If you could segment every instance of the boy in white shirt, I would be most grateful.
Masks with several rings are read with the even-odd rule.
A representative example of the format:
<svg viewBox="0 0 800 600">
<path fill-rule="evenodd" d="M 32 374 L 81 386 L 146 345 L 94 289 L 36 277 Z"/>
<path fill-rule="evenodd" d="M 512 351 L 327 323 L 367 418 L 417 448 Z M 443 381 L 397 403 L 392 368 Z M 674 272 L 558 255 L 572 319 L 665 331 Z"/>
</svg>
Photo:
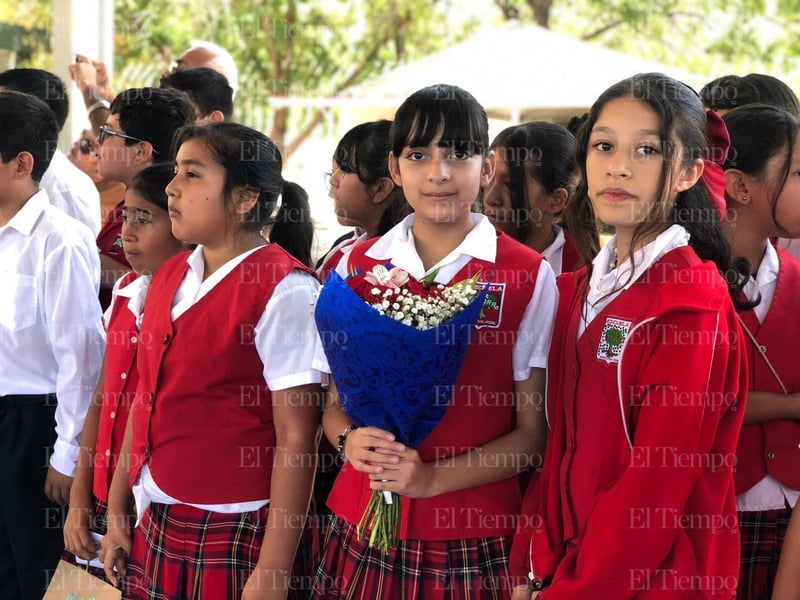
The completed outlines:
<svg viewBox="0 0 800 600">
<path fill-rule="evenodd" d="M 91 230 L 49 203 L 47 193 L 38 187 L 56 146 L 58 127 L 52 111 L 38 99 L 19 92 L 0 92 L 0 227 L 0 420 L 0 599 L 9 600 L 41 598 L 63 547 L 60 506 L 67 502 L 78 455 L 78 444 L 89 400 L 97 383 L 104 347 L 98 296 L 99 260 Z"/>
</svg>

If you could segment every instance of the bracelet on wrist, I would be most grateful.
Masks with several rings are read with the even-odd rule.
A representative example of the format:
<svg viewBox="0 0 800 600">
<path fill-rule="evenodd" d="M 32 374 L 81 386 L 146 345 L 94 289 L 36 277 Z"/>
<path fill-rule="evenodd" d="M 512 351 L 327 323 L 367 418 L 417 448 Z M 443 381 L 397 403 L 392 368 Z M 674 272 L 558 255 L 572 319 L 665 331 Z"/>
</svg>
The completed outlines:
<svg viewBox="0 0 800 600">
<path fill-rule="evenodd" d="M 347 437 L 357 426 L 351 423 L 337 438 L 337 447 L 338 455 L 342 463 L 348 462 L 344 451 Z"/>
<path fill-rule="evenodd" d="M 91 105 L 87 108 L 87 114 L 90 115 L 99 108 L 110 109 L 110 104 L 106 99 L 101 99 Z"/>
</svg>

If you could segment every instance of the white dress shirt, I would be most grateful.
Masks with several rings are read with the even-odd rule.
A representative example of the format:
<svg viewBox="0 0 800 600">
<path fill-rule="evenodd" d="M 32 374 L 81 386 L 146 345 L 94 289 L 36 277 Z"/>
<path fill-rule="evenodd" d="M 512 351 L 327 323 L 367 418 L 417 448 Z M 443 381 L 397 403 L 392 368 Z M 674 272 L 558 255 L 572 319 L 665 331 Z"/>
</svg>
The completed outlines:
<svg viewBox="0 0 800 600">
<path fill-rule="evenodd" d="M 114 308 L 118 300 L 124 302 L 127 298 L 126 308 L 135 318 L 135 326 L 137 330 L 140 328 L 143 315 L 144 304 L 152 277 L 151 275 L 141 275 L 122 288 L 121 283 L 124 279 L 124 277 L 117 280 L 112 289 L 112 299 L 103 316 L 104 324 L 107 329 Z"/>
<path fill-rule="evenodd" d="M 563 249 L 566 244 L 566 239 L 563 228 L 554 224 L 552 226 L 553 230 L 556 234 L 554 241 L 546 248 L 542 252 L 543 257 L 548 261 L 556 276 L 561 274 L 563 270 Z"/>
<path fill-rule="evenodd" d="M 322 374 L 311 365 L 319 340 L 313 316 L 313 305 L 319 284 L 309 273 L 293 270 L 277 284 L 254 330 L 254 345 L 263 364 L 263 375 L 269 390 L 275 391 L 308 384 L 321 382 Z M 189 267 L 173 299 L 171 315 L 173 321 L 198 302 L 248 256 L 261 248 L 257 248 L 233 258 L 217 270 L 204 281 L 204 263 L 201 245 L 186 258 Z M 257 510 L 268 503 L 268 499 L 220 505 L 195 504 L 172 497 L 159 488 L 146 463 L 133 490 L 139 520 L 151 502 L 166 504 L 182 503 L 204 510 L 225 513 L 241 513 Z"/>
<path fill-rule="evenodd" d="M 787 487 L 768 474 L 758 483 L 750 489 L 737 496 L 737 510 L 742 511 L 761 511 L 783 509 L 787 501 L 790 506 L 794 506 L 800 496 L 800 492 Z M 761 298 L 759 303 L 753 310 L 760 323 L 764 321 L 771 305 L 775 293 L 780 265 L 776 250 L 771 244 L 767 242 L 765 252 L 755 278 L 751 278 L 745 286 L 744 291 L 748 298 L 754 300 L 760 292 Z M 763 360 L 760 356 L 756 355 L 755 361 Z"/>
<path fill-rule="evenodd" d="M 79 439 L 90 400 L 96 387 L 105 349 L 105 341 L 98 295 L 100 264 L 93 234 L 88 228 L 51 205 L 44 189 L 32 196 L 6 226 L 0 228 L 0 378 L 0 396 L 23 394 L 34 395 L 56 393 L 58 402 L 55 413 L 57 439 L 50 465 L 63 474 L 74 476 L 79 450 Z"/>
<path fill-rule="evenodd" d="M 578 330 L 579 338 L 593 319 L 623 291 L 628 289 L 656 262 L 666 254 L 676 248 L 688 245 L 690 235 L 682 225 L 673 224 L 645 246 L 634 253 L 635 266 L 632 271 L 630 260 L 626 259 L 617 265 L 617 239 L 614 235 L 593 260 L 593 268 L 590 279 L 588 292 Z"/>
<path fill-rule="evenodd" d="M 56 149 L 50 165 L 41 179 L 40 187 L 46 190 L 51 203 L 59 208 L 65 213 L 87 225 L 96 237 L 101 227 L 101 211 L 100 194 L 92 179 L 72 163 L 62 151 Z"/>
<path fill-rule="evenodd" d="M 413 278 L 420 279 L 438 268 L 435 282 L 447 285 L 467 263 L 474 258 L 494 263 L 496 259 L 496 229 L 484 215 L 472 213 L 473 227 L 461 243 L 451 252 L 430 269 L 426 270 L 417 252 L 412 231 L 415 215 L 409 215 L 378 240 L 366 253 L 371 258 L 390 259 L 393 265 L 407 271 Z M 523 381 L 529 378 L 531 368 L 546 368 L 558 299 L 558 294 L 552 269 L 546 261 L 542 261 L 538 271 L 533 295 L 524 313 L 512 351 L 513 377 L 515 381 Z M 320 351 L 316 357 L 315 365 L 322 370 L 330 372 L 324 354 Z M 342 258 L 336 269 L 340 276 L 347 277 L 347 255 Z"/>
</svg>

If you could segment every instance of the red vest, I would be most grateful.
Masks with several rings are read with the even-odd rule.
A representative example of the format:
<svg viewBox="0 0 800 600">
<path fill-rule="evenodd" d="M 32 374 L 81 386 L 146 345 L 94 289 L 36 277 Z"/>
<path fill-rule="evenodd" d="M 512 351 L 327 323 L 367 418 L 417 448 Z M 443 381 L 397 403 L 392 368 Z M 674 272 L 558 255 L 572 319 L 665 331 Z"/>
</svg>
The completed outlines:
<svg viewBox="0 0 800 600">
<path fill-rule="evenodd" d="M 108 499 L 108 492 L 121 448 L 130 407 L 134 399 L 138 378 L 138 372 L 136 366 L 136 352 L 139 333 L 136 328 L 136 318 L 127 307 L 129 298 L 116 296 L 107 328 L 107 338 L 103 395 L 93 468 L 93 492 L 96 498 L 106 503 Z M 132 283 L 139 276 L 134 271 L 123 276 L 118 289 L 123 288 Z"/>
<path fill-rule="evenodd" d="M 332 249 L 329 254 L 325 256 L 323 262 L 317 271 L 317 276 L 323 284 L 331 270 L 335 270 L 344 255 L 344 251 L 355 242 L 358 237 L 354 232 L 353 236 L 345 240 Z"/>
<path fill-rule="evenodd" d="M 442 420 L 417 449 L 423 462 L 461 455 L 514 429 L 515 401 L 511 354 L 524 312 L 531 299 L 542 258 L 540 254 L 498 232 L 496 265 L 473 259 L 452 279 L 459 282 L 479 272 L 493 275 L 491 293 L 498 296 L 498 309 L 485 311 L 484 318 L 490 323 L 476 330 L 457 381 L 452 400 Z M 423 499 L 403 498 L 400 537 L 404 539 L 439 540 L 512 535 L 520 508 L 520 492 L 517 476 L 504 480 Z M 347 462 L 338 476 L 327 503 L 336 514 L 352 523 L 359 522 L 372 493 L 367 475 L 354 470 Z M 356 247 L 349 256 L 349 268 L 358 267 L 365 271 L 386 261 L 367 257 L 366 252 L 376 241 L 371 240 Z"/>
<path fill-rule="evenodd" d="M 701 263 L 690 247 L 670 251 L 596 316 L 581 335 L 577 335 L 587 271 L 559 277 L 559 309 L 548 368 L 547 414 L 549 427 L 539 502 L 530 503 L 538 512 L 524 515 L 523 521 L 531 524 L 527 538 L 517 536 L 530 558 L 536 578 L 553 577 L 548 598 L 588 598 L 596 594 L 610 598 L 731 598 L 735 595 L 739 546 L 733 482 L 734 451 L 744 411 L 736 409 L 745 389 L 746 365 L 736 315 L 721 277 L 711 263 Z"/>
<path fill-rule="evenodd" d="M 779 376 L 789 394 L 797 394 L 800 390 L 800 368 L 796 355 L 790 350 L 800 338 L 800 319 L 798 315 L 798 304 L 800 300 L 800 261 L 781 249 L 777 249 L 780 265 L 774 297 L 763 323 L 759 323 L 753 310 L 741 314 L 742 320 L 761 345 L 766 348 L 766 355 Z M 777 420 L 743 426 L 737 450 L 736 493 L 740 494 L 750 489 L 768 474 L 791 489 L 800 490 L 800 423 L 795 420 Z M 764 359 L 756 349 L 749 336 L 745 333 L 746 346 L 748 350 L 750 370 L 750 391 L 770 392 L 780 394 L 784 393 Z"/>
<path fill-rule="evenodd" d="M 565 238 L 565 244 L 561 247 L 562 255 L 562 268 L 561 272 L 564 273 L 575 271 L 583 264 L 583 262 L 572 238 L 566 230 L 563 230 Z"/>
<path fill-rule="evenodd" d="M 271 394 L 263 378 L 263 365 L 254 345 L 254 330 L 276 285 L 293 269 L 307 269 L 276 244 L 270 244 L 252 253 L 201 299 L 173 322 L 170 316 L 173 299 L 188 268 L 186 252 L 173 256 L 158 269 L 149 289 L 140 337 L 152 343 L 140 343 L 138 355 L 140 378 L 136 401 L 132 409 L 133 428 L 131 485 L 137 480 L 142 464 L 148 463 L 154 480 L 168 494 L 186 503 L 217 504 L 252 501 L 269 498 L 275 436 L 272 418 Z"/>
</svg>

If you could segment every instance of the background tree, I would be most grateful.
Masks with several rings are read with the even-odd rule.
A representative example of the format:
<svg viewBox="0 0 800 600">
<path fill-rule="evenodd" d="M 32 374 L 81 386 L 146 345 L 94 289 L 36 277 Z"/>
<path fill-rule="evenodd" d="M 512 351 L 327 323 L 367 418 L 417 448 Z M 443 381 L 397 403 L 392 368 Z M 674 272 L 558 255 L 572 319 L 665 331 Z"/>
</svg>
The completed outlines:
<svg viewBox="0 0 800 600">
<path fill-rule="evenodd" d="M 297 0 L 171 0 L 118 0 L 115 6 L 115 61 L 119 67 L 116 88 L 157 80 L 163 69 L 193 38 L 210 39 L 230 50 L 240 68 L 240 87 L 236 100 L 237 119 L 267 133 L 288 157 L 324 119 L 325 111 L 311 106 L 290 107 L 275 101 L 283 98 L 332 97 L 393 65 L 436 51 L 450 40 L 459 39 L 469 32 L 469 28 L 443 33 L 436 30 L 445 18 L 446 4 L 428 0 L 351 0 L 325 3 Z"/>
<path fill-rule="evenodd" d="M 731 73 L 743 75 L 749 72 L 765 72 L 775 75 L 795 87 L 800 87 L 800 70 L 797 65 L 797 58 L 800 54 L 800 2 L 796 0 L 779 0 L 772 2 L 759 0 L 492 0 L 503 18 L 532 21 L 543 27 L 627 53 L 715 77 Z"/>
<path fill-rule="evenodd" d="M 331 123 L 324 110 L 304 98 L 331 97 L 397 64 L 429 54 L 465 37 L 478 25 L 512 19 L 534 22 L 558 32 L 713 77 L 729 73 L 768 72 L 800 87 L 800 70 L 795 66 L 800 52 L 800 0 L 618 0 L 307 0 L 115 0 L 115 50 L 114 89 L 155 84 L 166 66 L 195 38 L 212 40 L 231 50 L 240 69 L 240 90 L 236 100 L 236 119 L 269 134 L 288 156 L 318 127 Z M 52 27 L 52 0 L 4 0 L 0 4 L 0 47 L 14 47 L 18 66 L 52 67 L 49 38 Z M 487 48 L 487 61 L 504 59 L 499 49 Z"/>
</svg>

